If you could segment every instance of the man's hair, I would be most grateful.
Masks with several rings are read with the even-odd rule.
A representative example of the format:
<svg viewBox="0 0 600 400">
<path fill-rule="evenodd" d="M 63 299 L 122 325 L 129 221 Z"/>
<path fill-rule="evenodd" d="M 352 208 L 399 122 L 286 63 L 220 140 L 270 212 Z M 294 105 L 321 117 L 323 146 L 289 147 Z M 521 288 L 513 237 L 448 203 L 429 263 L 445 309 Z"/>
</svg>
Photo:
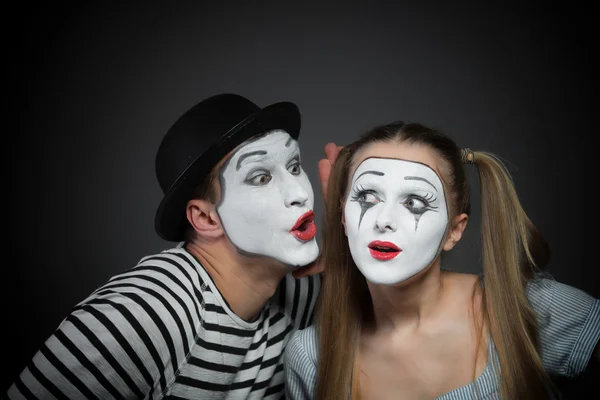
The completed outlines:
<svg viewBox="0 0 600 400">
<path fill-rule="evenodd" d="M 218 191 L 217 188 L 216 183 L 219 177 L 220 165 L 215 165 L 210 171 L 204 178 L 204 179 L 196 189 L 191 199 L 196 199 L 207 200 L 214 204 L 217 202 Z"/>
</svg>

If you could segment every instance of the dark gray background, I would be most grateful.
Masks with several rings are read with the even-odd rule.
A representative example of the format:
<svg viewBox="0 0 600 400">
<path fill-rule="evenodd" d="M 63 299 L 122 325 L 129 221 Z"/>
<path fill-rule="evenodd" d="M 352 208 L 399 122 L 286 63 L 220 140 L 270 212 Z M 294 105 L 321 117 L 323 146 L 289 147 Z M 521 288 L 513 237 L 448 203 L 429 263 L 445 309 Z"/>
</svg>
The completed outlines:
<svg viewBox="0 0 600 400">
<path fill-rule="evenodd" d="M 5 331 L 8 349 L 3 385 L 8 386 L 72 307 L 113 275 L 132 267 L 140 258 L 173 245 L 160 240 L 153 230 L 153 218 L 162 195 L 154 174 L 154 154 L 164 133 L 181 113 L 205 97 L 225 91 L 243 94 L 262 106 L 284 100 L 296 102 L 304 114 L 300 142 L 304 166 L 315 187 L 317 217 L 323 217 L 316 165 L 328 141 L 346 144 L 372 125 L 399 119 L 423 123 L 451 134 L 461 146 L 495 152 L 507 161 L 525 210 L 547 239 L 554 252 L 549 271 L 558 279 L 600 297 L 597 271 L 586 245 L 597 203 L 585 164 L 591 161 L 596 77 L 593 73 L 589 9 L 542 8 L 522 2 L 511 6 L 406 5 L 323 6 L 284 2 L 227 2 L 221 7 L 172 1 L 170 6 L 79 5 L 74 8 L 59 7 L 22 9 L 5 15 L 17 26 L 7 39 L 15 45 L 9 60 L 16 72 L 7 78 L 18 90 L 11 103 L 16 109 L 7 122 L 17 121 L 16 128 L 7 129 L 9 174 L 8 213 L 11 263 L 4 264 Z M 480 245 L 478 228 L 479 196 L 474 194 L 475 215 L 466 236 L 450 259 L 450 267 L 460 271 L 479 271 Z M 469 170 L 475 194 L 479 187 L 474 169 Z"/>
</svg>

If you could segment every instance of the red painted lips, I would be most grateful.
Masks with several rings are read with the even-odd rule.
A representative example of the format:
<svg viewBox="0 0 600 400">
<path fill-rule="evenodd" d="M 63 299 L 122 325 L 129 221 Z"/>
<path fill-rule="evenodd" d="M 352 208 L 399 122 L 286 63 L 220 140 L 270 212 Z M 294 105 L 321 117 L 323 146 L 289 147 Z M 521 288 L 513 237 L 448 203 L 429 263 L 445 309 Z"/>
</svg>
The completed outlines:
<svg viewBox="0 0 600 400">
<path fill-rule="evenodd" d="M 302 215 L 297 221 L 290 231 L 296 238 L 302 241 L 307 241 L 312 239 L 316 234 L 316 226 L 314 223 L 314 212 L 311 210 Z"/>
<path fill-rule="evenodd" d="M 392 242 L 375 240 L 368 245 L 371 256 L 376 259 L 384 261 L 392 259 L 398 255 L 402 250 Z"/>
</svg>

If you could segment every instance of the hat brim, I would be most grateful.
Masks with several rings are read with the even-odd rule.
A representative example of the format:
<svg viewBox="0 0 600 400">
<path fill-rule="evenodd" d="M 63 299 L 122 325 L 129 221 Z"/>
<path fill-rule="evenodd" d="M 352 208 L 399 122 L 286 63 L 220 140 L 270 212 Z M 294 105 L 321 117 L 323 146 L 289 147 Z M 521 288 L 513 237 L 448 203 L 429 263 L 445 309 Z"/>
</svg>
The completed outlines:
<svg viewBox="0 0 600 400">
<path fill-rule="evenodd" d="M 276 129 L 286 130 L 293 139 L 298 140 L 301 124 L 301 117 L 298 107 L 292 102 L 279 102 L 263 108 L 258 112 L 250 116 L 231 129 L 214 144 L 203 152 L 180 176 L 164 195 L 155 215 L 155 230 L 162 239 L 175 242 L 183 241 L 185 237 L 185 230 L 187 226 L 187 220 L 185 208 L 198 186 L 216 164 L 230 152 L 250 138 L 263 132 Z"/>
</svg>

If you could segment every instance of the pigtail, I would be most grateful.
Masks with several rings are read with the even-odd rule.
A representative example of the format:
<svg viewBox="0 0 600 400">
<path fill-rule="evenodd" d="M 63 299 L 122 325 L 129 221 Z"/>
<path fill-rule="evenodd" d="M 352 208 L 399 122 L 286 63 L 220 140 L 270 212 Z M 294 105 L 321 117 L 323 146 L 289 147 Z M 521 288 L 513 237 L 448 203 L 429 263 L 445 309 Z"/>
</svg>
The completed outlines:
<svg viewBox="0 0 600 400">
<path fill-rule="evenodd" d="M 547 399 L 550 380 L 544 369 L 539 351 L 539 341 L 536 314 L 530 305 L 526 296 L 526 285 L 536 272 L 546 266 L 549 258 L 549 248 L 521 206 L 510 175 L 501 161 L 490 153 L 468 151 L 466 156 L 471 156 L 470 162 L 477 166 L 479 172 L 481 191 L 481 224 L 484 284 L 483 299 L 484 308 L 490 331 L 498 352 L 499 364 L 496 369 L 500 377 L 499 381 L 502 399 Z M 466 157 L 463 152 L 463 163 Z"/>
</svg>

